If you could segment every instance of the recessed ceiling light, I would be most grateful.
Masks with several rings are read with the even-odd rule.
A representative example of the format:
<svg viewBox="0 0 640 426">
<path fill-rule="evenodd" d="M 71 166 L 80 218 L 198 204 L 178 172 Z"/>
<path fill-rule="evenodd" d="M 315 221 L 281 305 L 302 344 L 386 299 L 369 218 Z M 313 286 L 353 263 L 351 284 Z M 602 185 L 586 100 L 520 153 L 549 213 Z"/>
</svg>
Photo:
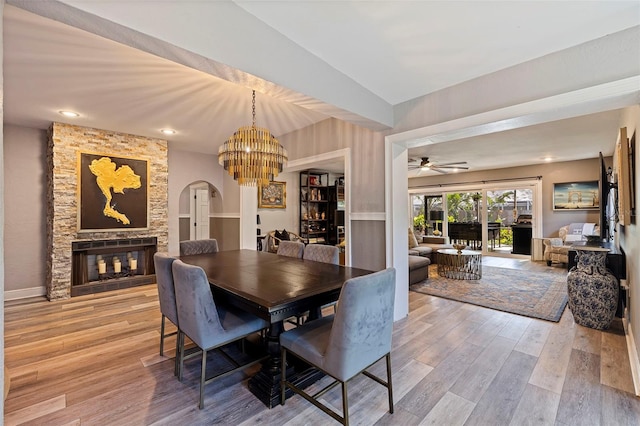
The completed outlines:
<svg viewBox="0 0 640 426">
<path fill-rule="evenodd" d="M 171 135 L 176 134 L 176 131 L 172 129 L 170 129 L 166 128 L 168 129 L 163 129 L 159 130 L 162 131 L 160 132 L 166 135 Z"/>
<path fill-rule="evenodd" d="M 548 157 L 545 157 L 542 159 L 546 162 L 551 162 L 553 159 L 553 157 L 547 156 Z"/>
<path fill-rule="evenodd" d="M 65 117 L 74 118 L 81 116 L 79 115 L 81 114 L 71 111 L 62 110 L 58 112 Z"/>
</svg>

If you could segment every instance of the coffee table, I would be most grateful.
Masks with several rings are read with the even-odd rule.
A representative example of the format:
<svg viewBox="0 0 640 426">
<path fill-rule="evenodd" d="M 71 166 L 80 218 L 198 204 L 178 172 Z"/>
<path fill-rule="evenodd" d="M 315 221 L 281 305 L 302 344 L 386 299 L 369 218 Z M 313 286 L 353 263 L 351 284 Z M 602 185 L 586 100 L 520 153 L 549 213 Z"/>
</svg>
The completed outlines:
<svg viewBox="0 0 640 426">
<path fill-rule="evenodd" d="M 479 280 L 482 276 L 482 252 L 470 250 L 440 249 L 437 250 L 438 258 L 437 271 L 439 276 L 451 279 L 462 280 Z"/>
</svg>

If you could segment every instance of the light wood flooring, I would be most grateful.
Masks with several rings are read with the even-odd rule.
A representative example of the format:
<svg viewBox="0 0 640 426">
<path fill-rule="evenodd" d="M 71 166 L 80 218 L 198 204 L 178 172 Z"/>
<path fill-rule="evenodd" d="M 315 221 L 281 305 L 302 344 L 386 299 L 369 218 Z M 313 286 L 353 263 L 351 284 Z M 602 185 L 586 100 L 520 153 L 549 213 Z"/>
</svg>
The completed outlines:
<svg viewBox="0 0 640 426">
<path fill-rule="evenodd" d="M 392 355 L 395 413 L 388 414 L 385 388 L 362 376 L 350 382 L 351 424 L 375 425 L 640 425 L 640 401 L 634 394 L 624 334 L 619 328 L 604 333 L 576 325 L 568 308 L 559 323 L 546 322 L 411 292 L 409 317 L 395 323 Z M 187 363 L 187 374 L 182 384 L 174 377 L 172 359 L 158 356 L 160 316 L 155 285 L 52 302 L 37 300 L 5 303 L 5 360 L 11 376 L 11 389 L 5 404 L 5 424 L 72 425 L 212 424 L 329 425 L 333 420 L 298 396 L 286 401 L 286 405 L 269 410 L 247 390 L 247 378 L 255 369 L 233 375 L 206 387 L 205 410 L 197 409 L 199 363 L 197 359 Z M 565 269 L 527 261 L 487 257 L 484 264 L 564 274 Z M 324 396 L 326 403 L 339 407 L 339 387 Z M 373 370 L 381 374 L 385 368 L 380 362 Z"/>
</svg>

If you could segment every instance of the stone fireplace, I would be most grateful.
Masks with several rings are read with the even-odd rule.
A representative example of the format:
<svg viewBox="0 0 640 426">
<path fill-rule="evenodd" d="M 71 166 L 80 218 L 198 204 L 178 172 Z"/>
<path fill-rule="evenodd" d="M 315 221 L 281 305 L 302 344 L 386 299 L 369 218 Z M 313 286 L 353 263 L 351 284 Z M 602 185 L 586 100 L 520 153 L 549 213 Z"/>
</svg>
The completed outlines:
<svg viewBox="0 0 640 426">
<path fill-rule="evenodd" d="M 168 241 L 168 173 L 167 142 L 163 140 L 59 123 L 52 123 L 47 151 L 47 294 L 49 300 L 65 299 L 73 296 L 156 282 L 152 258 L 154 251 L 167 251 Z M 148 226 L 143 229 L 119 229 L 99 231 L 79 231 L 78 224 L 79 206 L 78 189 L 78 153 L 91 153 L 101 155 L 148 160 L 149 189 L 148 194 Z M 96 261 L 98 255 L 109 261 L 114 257 L 121 258 L 121 271 L 117 274 L 111 267 L 104 275 L 97 272 Z M 129 269 L 129 256 L 135 258 L 137 263 L 135 271 Z"/>
</svg>

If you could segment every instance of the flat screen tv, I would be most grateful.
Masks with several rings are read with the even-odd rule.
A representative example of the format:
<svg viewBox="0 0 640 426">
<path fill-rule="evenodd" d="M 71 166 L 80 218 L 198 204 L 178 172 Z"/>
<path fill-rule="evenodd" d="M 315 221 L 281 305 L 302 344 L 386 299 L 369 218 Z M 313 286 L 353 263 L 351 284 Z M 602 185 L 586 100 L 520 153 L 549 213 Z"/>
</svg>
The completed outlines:
<svg viewBox="0 0 640 426">
<path fill-rule="evenodd" d="M 610 188 L 611 186 L 608 177 L 607 168 L 601 151 L 599 154 L 600 163 L 599 172 L 599 189 L 600 229 L 600 234 L 601 240 L 607 242 L 610 236 L 609 229 L 608 201 Z"/>
</svg>

